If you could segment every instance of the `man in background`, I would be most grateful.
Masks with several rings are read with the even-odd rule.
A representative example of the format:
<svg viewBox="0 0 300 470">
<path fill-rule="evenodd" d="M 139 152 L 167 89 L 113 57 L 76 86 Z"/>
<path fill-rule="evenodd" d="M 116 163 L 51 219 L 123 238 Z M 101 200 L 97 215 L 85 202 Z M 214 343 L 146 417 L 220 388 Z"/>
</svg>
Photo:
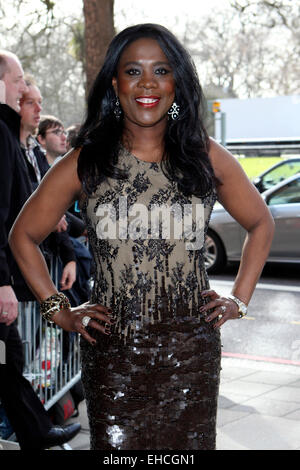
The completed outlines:
<svg viewBox="0 0 300 470">
<path fill-rule="evenodd" d="M 25 81 L 27 86 L 27 90 L 24 94 L 20 102 L 21 127 L 20 132 L 20 136 L 21 146 L 28 169 L 33 188 L 36 189 L 41 180 L 50 167 L 46 157 L 46 152 L 42 150 L 40 144 L 35 138 L 41 118 L 42 104 L 42 97 L 40 91 L 32 77 L 26 77 Z M 63 265 L 60 287 L 61 291 L 71 289 L 76 279 L 76 257 L 73 246 L 67 231 L 59 230 L 52 233 L 44 242 L 44 246 L 47 252 L 59 255 Z M 62 220 L 67 224 L 65 215 Z"/>
<path fill-rule="evenodd" d="M 53 116 L 48 115 L 42 117 L 39 125 L 37 139 L 46 152 L 46 157 L 49 164 L 51 166 L 57 158 L 62 156 L 66 153 L 67 149 L 67 134 L 61 121 Z"/>
</svg>

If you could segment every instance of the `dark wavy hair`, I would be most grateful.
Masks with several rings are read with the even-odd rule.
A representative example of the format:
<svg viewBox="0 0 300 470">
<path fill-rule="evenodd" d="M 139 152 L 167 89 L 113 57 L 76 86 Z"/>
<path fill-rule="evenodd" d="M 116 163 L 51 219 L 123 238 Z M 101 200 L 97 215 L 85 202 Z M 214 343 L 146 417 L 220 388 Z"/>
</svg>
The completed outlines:
<svg viewBox="0 0 300 470">
<path fill-rule="evenodd" d="M 114 37 L 108 49 L 104 63 L 89 93 L 86 119 L 81 128 L 75 143 L 75 148 L 81 147 L 78 163 L 78 176 L 88 193 L 93 192 L 98 184 L 102 182 L 106 177 L 117 178 L 126 178 L 126 173 L 117 167 L 118 159 L 124 126 L 123 117 L 117 120 L 114 114 L 115 101 L 116 97 L 112 84 L 112 78 L 117 76 L 117 70 L 120 58 L 125 48 L 134 41 L 143 38 L 150 38 L 157 41 L 171 65 L 175 82 L 175 101 L 180 107 L 180 116 L 175 120 L 168 120 L 165 135 L 165 147 L 162 168 L 166 176 L 171 180 L 177 182 L 179 189 L 186 195 L 194 194 L 199 197 L 203 197 L 211 191 L 215 183 L 213 171 L 208 157 L 209 139 L 203 124 L 204 98 L 193 61 L 188 53 L 173 34 L 163 26 L 154 24 L 142 24 L 126 28 Z"/>
</svg>

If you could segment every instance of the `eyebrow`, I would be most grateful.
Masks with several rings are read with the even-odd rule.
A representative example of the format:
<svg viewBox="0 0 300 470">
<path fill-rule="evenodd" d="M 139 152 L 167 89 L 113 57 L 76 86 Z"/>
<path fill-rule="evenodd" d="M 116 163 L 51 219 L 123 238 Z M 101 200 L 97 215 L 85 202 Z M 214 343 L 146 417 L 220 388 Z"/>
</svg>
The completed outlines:
<svg viewBox="0 0 300 470">
<path fill-rule="evenodd" d="M 137 61 L 131 61 L 127 62 L 122 66 L 126 67 L 130 65 L 136 65 L 141 66 L 142 64 L 141 62 Z M 165 65 L 170 66 L 169 62 L 163 61 L 158 61 L 153 64 L 154 66 L 159 65 Z"/>
</svg>

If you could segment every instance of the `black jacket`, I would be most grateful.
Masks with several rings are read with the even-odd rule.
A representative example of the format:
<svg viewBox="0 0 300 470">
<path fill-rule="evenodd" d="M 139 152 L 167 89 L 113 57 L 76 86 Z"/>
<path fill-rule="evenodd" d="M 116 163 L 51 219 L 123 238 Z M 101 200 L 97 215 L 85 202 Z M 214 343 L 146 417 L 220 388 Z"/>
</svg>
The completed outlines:
<svg viewBox="0 0 300 470">
<path fill-rule="evenodd" d="M 14 290 L 18 300 L 32 300 L 35 298 L 27 286 L 13 257 L 8 242 L 8 234 L 17 216 L 28 198 L 32 192 L 32 187 L 26 165 L 21 151 L 19 139 L 20 131 L 20 116 L 11 108 L 4 104 L 0 104 L 0 286 L 11 285 Z"/>
<path fill-rule="evenodd" d="M 42 245 L 42 251 L 48 263 L 52 255 L 60 256 L 62 262 L 64 267 L 69 261 L 76 261 L 76 257 L 73 245 L 70 239 L 68 231 L 58 233 L 56 232 L 51 233 L 44 241 Z M 40 172 L 42 179 L 50 168 L 49 164 L 44 153 L 36 141 L 36 146 L 33 150 Z M 27 165 L 28 171 L 33 189 L 34 191 L 38 186 L 38 182 L 35 171 L 32 165 L 28 160 L 24 147 L 22 145 L 22 150 L 23 156 Z"/>
</svg>

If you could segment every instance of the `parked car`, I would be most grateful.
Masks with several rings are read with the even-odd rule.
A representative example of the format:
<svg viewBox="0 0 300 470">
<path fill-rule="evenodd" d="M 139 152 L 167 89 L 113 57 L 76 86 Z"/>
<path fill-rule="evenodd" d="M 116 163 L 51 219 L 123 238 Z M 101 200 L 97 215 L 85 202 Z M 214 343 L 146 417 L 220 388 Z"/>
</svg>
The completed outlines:
<svg viewBox="0 0 300 470">
<path fill-rule="evenodd" d="M 279 183 L 263 193 L 261 195 L 270 209 L 275 222 L 275 233 L 268 259 L 269 262 L 300 263 L 300 172 Z M 211 273 L 221 271 L 226 265 L 227 261 L 239 261 L 246 232 L 230 215 L 218 202 L 213 210 L 205 244 L 205 257 L 207 270 Z"/>
<path fill-rule="evenodd" d="M 291 157 L 273 165 L 258 176 L 253 180 L 253 183 L 261 193 L 269 189 L 276 184 L 297 173 L 300 172 L 300 157 Z"/>
</svg>

